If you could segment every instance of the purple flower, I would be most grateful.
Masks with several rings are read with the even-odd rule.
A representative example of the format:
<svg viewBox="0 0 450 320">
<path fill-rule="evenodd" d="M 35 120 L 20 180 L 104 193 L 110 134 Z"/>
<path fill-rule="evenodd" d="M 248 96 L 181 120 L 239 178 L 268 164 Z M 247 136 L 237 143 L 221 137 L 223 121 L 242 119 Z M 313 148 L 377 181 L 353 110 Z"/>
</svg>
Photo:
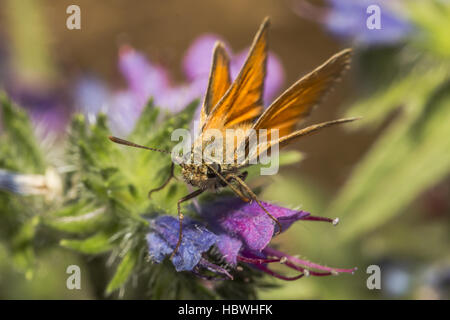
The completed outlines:
<svg viewBox="0 0 450 320">
<path fill-rule="evenodd" d="M 126 91 L 120 93 L 118 97 L 113 97 L 110 107 L 113 118 L 117 117 L 123 119 L 122 114 L 129 113 L 125 119 L 129 118 L 126 124 L 127 128 L 131 128 L 138 117 L 143 107 L 150 97 L 154 98 L 154 103 L 159 107 L 175 112 L 182 110 L 187 104 L 198 98 L 202 98 L 206 91 L 211 65 L 213 48 L 217 40 L 224 42 L 218 35 L 206 34 L 196 39 L 187 51 L 183 60 L 183 69 L 187 82 L 175 85 L 164 68 L 148 59 L 143 55 L 129 46 L 122 47 L 119 56 L 119 68 L 127 83 L 128 87 Z M 284 79 L 284 74 L 282 66 L 275 54 L 270 53 L 268 58 L 267 77 L 264 96 L 267 103 L 279 90 Z M 247 49 L 235 55 L 229 50 L 231 59 L 230 70 L 232 77 L 236 77 L 247 55 Z"/>
<path fill-rule="evenodd" d="M 225 42 L 218 36 L 211 34 L 206 34 L 197 38 L 188 49 L 183 60 L 183 69 L 187 82 L 180 84 L 174 84 L 165 68 L 158 64 L 148 59 L 141 53 L 127 45 L 120 47 L 118 67 L 126 81 L 127 88 L 116 92 L 110 93 L 101 82 L 92 77 L 83 77 L 76 86 L 75 93 L 75 100 L 78 108 L 91 118 L 106 105 L 105 111 L 109 116 L 112 132 L 119 134 L 126 134 L 130 132 L 149 98 L 153 98 L 154 104 L 159 107 L 175 113 L 180 111 L 195 99 L 201 99 L 206 91 L 211 65 L 213 49 L 217 41 Z M 267 71 L 267 76 L 264 96 L 266 103 L 270 101 L 279 90 L 284 79 L 283 68 L 277 57 L 273 53 L 269 53 Z M 248 49 L 234 55 L 228 50 L 231 58 L 230 69 L 232 77 L 236 77 L 245 59 Z"/>
<path fill-rule="evenodd" d="M 228 241 L 219 242 L 218 245 L 227 262 L 235 264 L 238 251 L 244 246 L 253 251 L 262 251 L 270 242 L 275 232 L 276 227 L 273 221 L 259 206 L 255 201 L 247 204 L 238 198 L 220 200 L 202 209 L 203 216 L 207 219 L 213 231 L 226 240 L 233 238 L 232 245 L 228 244 Z M 292 223 L 309 215 L 307 212 L 291 210 L 267 203 L 262 202 L 264 206 L 280 223 L 285 231 Z M 240 241 L 239 248 L 235 239 Z M 226 249 L 232 249 L 227 252 Z"/>
<path fill-rule="evenodd" d="M 216 42 L 220 41 L 224 43 L 226 48 L 230 48 L 225 41 L 218 36 L 212 34 L 209 34 L 198 37 L 188 50 L 183 61 L 183 69 L 188 79 L 197 83 L 202 86 L 202 94 L 205 93 L 211 66 L 212 54 L 213 49 Z M 264 97 L 264 102 L 267 104 L 271 103 L 275 95 L 279 92 L 280 88 L 284 81 L 284 71 L 280 61 L 274 53 L 269 52 L 267 64 L 267 70 Z M 235 79 L 244 63 L 250 48 L 247 48 L 234 55 L 230 49 L 227 50 L 231 58 L 230 65 L 231 78 Z"/>
<path fill-rule="evenodd" d="M 300 16 L 307 19 L 324 24 L 329 31 L 338 37 L 346 40 L 351 39 L 359 44 L 370 45 L 387 45 L 397 43 L 409 35 L 412 30 L 411 24 L 403 17 L 399 14 L 399 10 L 395 10 L 395 6 L 401 7 L 403 0 L 344 0 L 328 0 L 329 8 L 325 9 L 314 6 L 303 0 L 299 0 L 295 4 L 294 11 Z M 380 29 L 369 29 L 367 26 L 367 19 L 374 13 L 366 11 L 370 5 L 377 5 L 380 9 Z"/>
<path fill-rule="evenodd" d="M 286 280 L 294 280 L 306 275 L 322 276 L 344 272 L 351 273 L 356 269 L 342 269 L 326 267 L 285 254 L 268 246 L 272 238 L 278 231 L 274 222 L 259 206 L 256 202 L 246 203 L 237 198 L 220 200 L 202 208 L 202 214 L 208 222 L 211 230 L 219 236 L 216 246 L 226 262 L 231 265 L 235 265 L 239 262 L 249 263 L 256 268 L 278 278 Z M 263 206 L 281 223 L 283 231 L 287 230 L 293 223 L 299 220 L 324 221 L 336 224 L 339 220 L 312 216 L 308 212 L 292 210 L 268 203 L 262 202 Z M 281 275 L 269 269 L 267 264 L 276 262 L 281 263 L 294 270 L 301 272 L 298 276 L 292 278 Z"/>
<path fill-rule="evenodd" d="M 190 271 L 201 276 L 200 269 L 207 269 L 217 274 L 232 278 L 226 269 L 208 261 L 203 255 L 213 246 L 217 247 L 221 257 L 228 267 L 233 268 L 240 262 L 249 264 L 253 267 L 280 279 L 289 280 L 298 279 L 306 275 L 321 276 L 342 273 L 352 273 L 357 269 L 346 269 L 332 268 L 320 265 L 285 254 L 268 246 L 271 240 L 278 230 L 273 220 L 260 208 L 256 202 L 247 203 L 235 198 L 226 198 L 204 206 L 200 211 L 208 224 L 208 229 L 202 224 L 189 219 L 184 220 L 182 244 L 172 261 L 177 271 Z M 179 221 L 172 216 L 163 216 L 154 220 L 154 230 L 147 237 L 150 255 L 155 263 L 161 263 L 165 257 L 171 254 L 175 247 L 178 239 Z M 331 222 L 336 225 L 337 220 L 311 216 L 308 212 L 289 209 L 263 202 L 263 206 L 273 214 L 280 222 L 284 231 L 288 229 L 293 223 L 300 220 L 321 221 Z M 275 272 L 268 268 L 269 263 L 281 263 L 292 269 L 301 273 L 294 277 L 288 277 Z"/>
<path fill-rule="evenodd" d="M 112 96 L 109 101 L 107 112 L 110 123 L 111 130 L 114 134 L 121 135 L 126 135 L 131 132 L 133 128 L 139 117 L 142 110 L 142 106 L 138 103 L 136 97 L 129 91 L 118 91 Z"/>
<path fill-rule="evenodd" d="M 119 59 L 119 69 L 127 82 L 129 91 L 134 94 L 138 107 L 142 108 L 150 97 L 153 96 L 155 101 L 164 94 L 169 87 L 169 78 L 166 70 L 162 67 L 147 60 L 144 55 L 136 51 L 129 46 L 124 46 L 120 48 Z"/>
<path fill-rule="evenodd" d="M 226 43 L 220 36 L 213 34 L 204 34 L 196 39 L 187 50 L 183 60 L 183 70 L 186 76 L 189 81 L 194 81 L 198 79 L 202 79 L 205 81 L 204 85 L 207 86 L 207 80 L 209 76 L 211 65 L 212 56 L 212 52 L 217 41 L 223 42 L 227 48 L 229 47 Z M 229 50 L 227 49 L 229 54 L 230 54 Z"/>
</svg>

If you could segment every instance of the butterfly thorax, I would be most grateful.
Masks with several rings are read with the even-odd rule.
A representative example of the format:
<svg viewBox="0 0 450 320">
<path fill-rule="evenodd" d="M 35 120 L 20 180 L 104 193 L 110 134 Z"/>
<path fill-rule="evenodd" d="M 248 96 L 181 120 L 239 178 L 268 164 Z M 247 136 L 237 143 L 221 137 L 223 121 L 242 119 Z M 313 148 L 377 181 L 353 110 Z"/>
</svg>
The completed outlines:
<svg viewBox="0 0 450 320">
<path fill-rule="evenodd" d="M 204 190 L 209 189 L 214 191 L 226 185 L 224 181 L 204 163 L 199 164 L 195 163 L 191 163 L 187 164 L 183 163 L 181 165 L 181 170 L 184 180 L 189 184 L 193 186 Z M 209 166 L 212 166 L 222 177 L 227 178 L 231 174 L 237 173 L 237 169 L 236 166 L 225 164 L 219 164 L 214 162 L 209 164 Z"/>
</svg>

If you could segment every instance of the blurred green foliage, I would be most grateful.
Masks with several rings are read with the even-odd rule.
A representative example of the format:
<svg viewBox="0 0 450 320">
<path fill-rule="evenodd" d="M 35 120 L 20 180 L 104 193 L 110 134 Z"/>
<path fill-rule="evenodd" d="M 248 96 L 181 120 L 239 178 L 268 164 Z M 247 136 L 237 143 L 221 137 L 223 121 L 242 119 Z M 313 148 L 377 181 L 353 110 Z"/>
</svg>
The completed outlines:
<svg viewBox="0 0 450 320">
<path fill-rule="evenodd" d="M 392 297 L 415 298 L 448 298 L 450 293 L 448 286 L 438 290 L 439 286 L 430 288 L 424 276 L 433 266 L 442 268 L 447 275 L 450 269 L 449 212 L 441 212 L 442 217 L 436 221 L 426 213 L 420 200 L 426 190 L 449 178 L 450 170 L 450 39 L 448 35 L 450 28 L 450 5 L 437 1 L 410 1 L 404 2 L 415 31 L 406 42 L 395 47 L 370 47 L 357 49 L 355 60 L 358 79 L 362 79 L 356 87 L 359 97 L 347 110 L 345 115 L 364 117 L 351 129 L 378 131 L 377 139 L 355 167 L 343 188 L 334 197 L 310 181 L 300 182 L 281 179 L 264 193 L 265 197 L 296 204 L 295 197 L 283 191 L 289 189 L 293 193 L 302 195 L 301 204 L 305 210 L 325 212 L 327 216 L 338 216 L 341 220 L 339 227 L 330 234 L 323 225 L 295 226 L 295 243 L 301 244 L 301 248 L 292 248 L 317 261 L 322 258 L 331 264 L 348 263 L 358 266 L 360 270 L 352 280 L 341 278 L 335 281 L 305 279 L 300 286 L 293 283 L 277 290 L 263 293 L 263 298 L 383 298 Z M 366 278 L 365 268 L 372 264 L 383 264 L 393 261 L 410 275 L 408 290 L 396 294 L 387 291 L 375 292 L 369 291 L 365 285 Z M 284 247 L 292 242 L 292 238 L 280 239 Z M 449 202 L 448 191 L 443 200 Z"/>
<path fill-rule="evenodd" d="M 0 191 L 0 206 L 1 210 L 0 237 L 5 245 L 5 249 L 11 252 L 10 260 L 11 258 L 14 266 L 26 274 L 27 278 L 31 278 L 33 274 L 33 266 L 34 252 L 32 248 L 32 243 L 35 233 L 35 228 L 39 221 L 39 217 L 34 216 L 33 211 L 35 207 L 41 210 L 47 207 L 43 199 L 38 198 L 24 199 L 19 196 L 14 196 L 4 191 Z M 2 94 L 0 101 L 3 128 L 1 136 L 0 153 L 0 167 L 13 171 L 27 173 L 44 173 L 45 169 L 45 162 L 44 157 L 36 141 L 25 111 L 21 110 L 10 103 L 6 97 Z M 25 155 L 23 150 L 27 150 Z"/>
<path fill-rule="evenodd" d="M 363 97 L 347 109 L 347 114 L 365 115 L 361 125 L 365 128 L 373 128 L 382 125 L 388 116 L 392 118 L 371 148 L 355 168 L 347 184 L 329 207 L 329 212 L 345 218 L 346 224 L 341 230 L 341 240 L 350 241 L 387 222 L 426 190 L 447 177 L 450 171 L 450 125 L 450 56 L 449 37 L 436 30 L 450 30 L 450 7 L 436 2 L 427 3 L 414 3 L 410 4 L 412 22 L 416 22 L 417 33 L 399 50 L 392 52 L 391 61 L 408 61 L 373 91 L 369 91 L 367 98 Z M 376 54 L 372 52 L 370 61 L 365 59 L 364 52 L 360 56 L 360 73 L 365 74 L 364 65 L 376 70 L 378 61 Z"/>
</svg>

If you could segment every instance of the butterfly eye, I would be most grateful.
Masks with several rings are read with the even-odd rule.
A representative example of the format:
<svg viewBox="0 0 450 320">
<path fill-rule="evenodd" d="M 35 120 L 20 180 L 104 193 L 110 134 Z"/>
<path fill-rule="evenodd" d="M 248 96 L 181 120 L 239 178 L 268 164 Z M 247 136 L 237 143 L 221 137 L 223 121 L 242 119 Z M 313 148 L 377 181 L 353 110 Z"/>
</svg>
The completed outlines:
<svg viewBox="0 0 450 320">
<path fill-rule="evenodd" d="M 207 176 L 208 178 L 212 178 L 216 177 L 216 175 L 213 170 L 211 170 L 208 166 L 207 172 Z M 213 167 L 219 174 L 221 172 L 221 168 L 219 164 L 215 163 L 213 163 L 209 166 Z"/>
</svg>

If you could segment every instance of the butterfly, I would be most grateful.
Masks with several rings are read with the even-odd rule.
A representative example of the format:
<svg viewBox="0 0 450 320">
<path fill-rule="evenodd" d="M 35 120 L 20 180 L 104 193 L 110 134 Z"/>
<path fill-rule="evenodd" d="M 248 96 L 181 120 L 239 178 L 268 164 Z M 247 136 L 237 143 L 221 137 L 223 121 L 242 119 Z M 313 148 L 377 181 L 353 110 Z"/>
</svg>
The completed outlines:
<svg viewBox="0 0 450 320">
<path fill-rule="evenodd" d="M 217 42 L 213 51 L 212 65 L 207 89 L 200 114 L 200 134 L 191 147 L 192 152 L 179 163 L 184 180 L 190 185 L 198 189 L 178 200 L 177 205 L 180 226 L 178 242 L 171 256 L 172 259 L 182 242 L 182 229 L 183 215 L 181 211 L 181 204 L 198 196 L 208 190 L 217 190 L 224 187 L 228 187 L 245 202 L 255 201 L 278 226 L 278 233 L 282 230 L 280 222 L 263 206 L 259 199 L 246 183 L 247 171 L 240 171 L 253 163 L 255 159 L 264 152 L 269 152 L 275 147 L 285 147 L 302 137 L 316 133 L 324 128 L 353 121 L 359 118 L 347 118 L 329 121 L 297 129 L 298 124 L 309 115 L 312 109 L 321 102 L 336 81 L 340 79 L 344 71 L 350 67 L 351 49 L 345 49 L 334 55 L 321 65 L 301 78 L 277 98 L 269 107 L 264 110 L 263 97 L 268 51 L 267 39 L 268 35 L 269 19 L 265 18 L 255 37 L 245 62 L 235 80 L 231 81 L 229 63 L 230 59 L 222 43 Z M 231 129 L 241 133 L 233 141 L 220 142 L 220 146 L 229 158 L 230 154 L 233 161 L 216 160 L 205 156 L 203 152 L 211 145 L 211 131 L 223 133 Z M 256 148 L 250 148 L 250 133 L 259 133 L 276 130 L 278 137 L 273 138 L 271 132 L 263 143 L 257 143 Z M 152 148 L 111 136 L 110 140 L 119 144 L 171 154 L 169 151 Z M 164 188 L 174 176 L 174 162 L 172 162 L 170 176 L 160 187 L 150 191 L 149 195 Z M 243 150 L 243 157 L 237 158 L 237 150 Z M 189 161 L 199 155 L 201 161 Z"/>
</svg>

